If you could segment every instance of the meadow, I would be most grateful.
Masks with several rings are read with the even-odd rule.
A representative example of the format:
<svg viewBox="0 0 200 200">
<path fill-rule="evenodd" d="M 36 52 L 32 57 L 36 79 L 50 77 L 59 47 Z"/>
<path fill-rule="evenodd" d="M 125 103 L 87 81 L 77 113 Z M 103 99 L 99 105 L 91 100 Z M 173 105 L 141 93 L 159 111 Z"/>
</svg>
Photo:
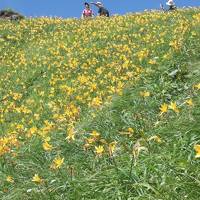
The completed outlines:
<svg viewBox="0 0 200 200">
<path fill-rule="evenodd" d="M 148 12 L 114 16 L 107 19 L 100 17 L 90 20 L 51 18 L 38 18 L 26 19 L 16 22 L 1 20 L 0 25 L 0 200 L 21 200 L 25 199 L 36 200 L 59 200 L 63 199 L 84 200 L 133 200 L 170 200 L 179 199 L 198 200 L 200 195 L 200 53 L 200 9 L 196 8 L 166 13 L 158 12 Z"/>
</svg>

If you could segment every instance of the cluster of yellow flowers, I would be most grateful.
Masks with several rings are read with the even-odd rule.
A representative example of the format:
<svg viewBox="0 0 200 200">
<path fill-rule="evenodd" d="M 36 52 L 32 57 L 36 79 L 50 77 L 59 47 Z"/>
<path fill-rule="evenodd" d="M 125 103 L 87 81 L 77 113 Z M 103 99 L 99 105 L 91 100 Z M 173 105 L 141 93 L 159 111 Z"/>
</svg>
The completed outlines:
<svg viewBox="0 0 200 200">
<path fill-rule="evenodd" d="M 113 94 L 121 95 L 123 90 L 130 81 L 133 84 L 139 80 L 141 75 L 147 72 L 144 67 L 147 62 L 150 65 L 155 66 L 164 60 L 170 59 L 174 52 L 181 48 L 184 35 L 190 28 L 190 23 L 178 12 L 173 14 L 174 20 L 173 30 L 168 30 L 154 22 L 161 19 L 164 24 L 168 19 L 169 15 L 161 15 L 155 12 L 138 15 L 119 16 L 108 19 L 97 18 L 96 20 L 88 20 L 82 21 L 71 19 L 64 20 L 60 19 L 50 19 L 46 18 L 26 20 L 21 21 L 17 24 L 9 23 L 0 25 L 1 31 L 9 30 L 4 39 L 0 41 L 6 51 L 1 51 L 2 69 L 0 84 L 1 87 L 0 92 L 2 95 L 0 110 L 0 122 L 4 124 L 4 134 L 8 132 L 14 132 L 17 136 L 23 134 L 30 138 L 35 135 L 40 135 L 43 139 L 56 129 L 68 129 L 68 125 L 77 121 L 84 108 L 88 108 L 97 109 L 102 107 L 106 102 L 110 102 Z M 67 140 L 74 140 L 74 132 L 69 130 Z M 146 97 L 150 96 L 149 91 L 143 91 L 140 96 Z M 46 141 L 43 146 L 46 151 L 52 148 Z M 17 45 L 24 40 L 24 47 L 16 49 Z M 14 42 L 17 43 L 14 48 L 9 45 Z M 172 36 L 170 44 L 168 35 Z M 96 29 L 95 27 L 101 27 L 101 30 Z M 26 36 L 26 30 L 29 30 Z"/>
<path fill-rule="evenodd" d="M 179 113 L 180 111 L 180 109 L 178 107 L 176 102 L 171 102 L 169 105 L 165 103 L 160 106 L 160 115 L 164 115 L 163 114 L 168 112 L 169 109 L 173 110 L 175 113 Z M 184 104 L 188 105 L 189 107 L 193 107 L 194 105 L 192 98 L 188 98 L 190 99 L 185 100 Z"/>
<path fill-rule="evenodd" d="M 101 134 L 96 131 L 92 131 L 85 139 L 84 150 L 86 151 L 92 148 L 93 148 L 94 153 L 98 156 L 101 157 L 104 153 L 109 155 L 111 157 L 113 156 L 116 150 L 117 146 L 117 142 L 115 141 L 108 143 L 105 139 L 101 138 Z"/>
<path fill-rule="evenodd" d="M 192 17 L 195 19 L 194 23 L 199 23 L 200 21 L 200 14 L 197 14 Z"/>
<path fill-rule="evenodd" d="M 11 149 L 12 151 L 12 149 L 17 147 L 19 146 L 19 142 L 15 136 L 8 136 L 10 137 L 6 137 L 0 138 L 0 156 L 4 155 L 6 153 L 12 153 Z"/>
<path fill-rule="evenodd" d="M 49 167 L 53 170 L 59 169 L 63 166 L 65 159 L 60 152 L 56 152 L 52 135 L 58 132 L 64 133 L 66 143 L 72 143 L 80 136 L 74 127 L 86 110 L 95 111 L 102 108 L 106 104 L 111 102 L 113 95 L 121 95 L 128 84 L 136 84 L 142 76 L 156 69 L 159 65 L 171 59 L 174 54 L 181 50 L 184 44 L 184 36 L 190 29 L 193 24 L 180 11 L 169 15 L 156 12 L 135 15 L 117 16 L 107 19 L 98 18 L 94 20 L 58 19 L 43 18 L 23 20 L 18 23 L 6 22 L 0 22 L 0 32 L 6 36 L 0 38 L 0 58 L 1 62 L 0 69 L 0 157 L 18 150 L 15 148 L 20 146 L 20 138 L 26 144 L 34 137 L 39 137 L 42 142 L 42 148 L 45 152 L 57 154 Z M 84 150 L 92 149 L 98 158 L 106 154 L 112 158 L 117 149 L 118 143 L 114 140 L 109 142 L 102 138 L 100 133 L 93 131 L 84 138 Z M 161 116 L 170 109 L 177 113 L 181 112 L 175 101 L 168 104 L 161 104 L 160 112 Z M 36 183 L 42 183 L 43 179 L 36 173 L 31 180 Z M 145 89 L 138 94 L 144 98 L 150 97 L 151 93 Z M 130 128 L 122 133 L 131 137 L 134 133 L 134 129 Z M 153 140 L 161 143 L 160 136 L 154 136 L 148 140 Z M 173 17 L 173 23 L 168 30 L 165 25 Z M 185 101 L 189 106 L 193 106 L 192 98 Z M 6 181 L 13 183 L 13 178 L 9 175 Z M 200 20 L 199 15 L 195 15 L 193 19 Z M 193 87 L 200 90 L 200 83 Z M 200 153 L 198 144 L 195 148 Z M 156 19 L 164 24 L 156 23 Z"/>
</svg>

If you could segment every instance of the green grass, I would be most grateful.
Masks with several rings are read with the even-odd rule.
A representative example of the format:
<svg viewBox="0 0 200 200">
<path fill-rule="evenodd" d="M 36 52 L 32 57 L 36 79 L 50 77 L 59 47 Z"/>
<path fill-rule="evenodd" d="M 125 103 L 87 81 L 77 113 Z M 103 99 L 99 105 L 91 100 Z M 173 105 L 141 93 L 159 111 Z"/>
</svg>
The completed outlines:
<svg viewBox="0 0 200 200">
<path fill-rule="evenodd" d="M 182 37 L 184 43 L 178 51 L 171 51 L 168 43 L 171 41 L 171 37 L 178 37 L 180 33 L 171 36 L 167 34 L 163 44 L 151 46 L 151 42 L 146 42 L 142 40 L 142 36 L 134 36 L 139 32 L 147 31 L 147 35 L 151 33 L 153 27 L 161 27 L 161 30 L 168 33 L 175 28 L 180 29 L 184 23 L 193 24 L 192 16 L 199 13 L 199 9 L 181 10 L 177 15 L 172 13 L 158 14 L 158 19 L 151 18 L 151 24 L 144 25 L 146 30 L 142 30 L 143 24 L 133 24 L 131 16 L 120 17 L 103 22 L 98 19 L 92 23 L 91 30 L 97 34 L 87 44 L 87 49 L 94 46 L 95 51 L 82 54 L 82 48 L 79 52 L 76 41 L 79 37 L 84 46 L 84 38 L 77 30 L 79 26 L 83 27 L 88 24 L 77 20 L 54 22 L 48 22 L 40 28 L 40 21 L 34 20 L 30 22 L 25 21 L 26 25 L 8 24 L 8 29 L 2 28 L 4 24 L 0 26 L 3 36 L 11 35 L 13 27 L 17 37 L 6 40 L 3 44 L 6 51 L 1 48 L 0 60 L 4 58 L 3 64 L 0 64 L 1 80 L 0 99 L 0 111 L 8 108 L 9 112 L 5 114 L 5 121 L 1 121 L 0 128 L 0 134 L 4 136 L 15 129 L 19 132 L 19 140 L 22 145 L 18 150 L 14 149 L 18 155 L 14 157 L 9 154 L 0 157 L 0 199 L 5 200 L 20 200 L 24 199 L 37 200 L 65 199 L 82 200 L 170 200 L 198 200 L 200 195 L 200 160 L 195 159 L 194 144 L 200 144 L 200 91 L 194 88 L 195 84 L 200 83 L 200 27 L 198 23 L 191 25 Z M 112 101 L 103 105 L 98 109 L 88 106 L 82 102 L 77 104 L 81 107 L 82 111 L 75 125 L 76 133 L 76 140 L 70 143 L 65 140 L 68 121 L 53 121 L 52 110 L 48 108 L 48 103 L 55 102 L 59 105 L 68 101 L 67 97 L 60 90 L 61 79 L 52 86 L 49 83 L 54 75 L 65 76 L 64 83 L 72 86 L 78 75 L 85 72 L 78 68 L 72 72 L 67 68 L 58 68 L 59 62 L 68 62 L 65 53 L 61 51 L 53 56 L 59 45 L 67 43 L 69 48 L 76 46 L 71 49 L 71 56 L 77 59 L 80 65 L 89 60 L 94 59 L 101 61 L 95 66 L 91 65 L 88 73 L 92 76 L 97 68 L 103 64 L 104 69 L 108 70 L 109 63 L 117 62 L 117 51 L 122 57 L 128 53 L 118 50 L 108 49 L 114 54 L 109 57 L 105 54 L 98 58 L 98 51 L 109 42 L 116 44 L 123 44 L 122 35 L 130 34 L 131 41 L 138 45 L 137 51 L 146 48 L 150 50 L 152 55 L 160 57 L 157 65 L 150 65 L 146 60 L 139 62 L 134 55 L 135 49 L 127 56 L 130 61 L 143 67 L 143 71 L 137 80 L 126 82 L 121 95 L 112 93 Z M 87 151 L 83 150 L 84 141 L 93 130 L 98 131 L 107 143 L 117 141 L 117 148 L 113 157 L 105 153 L 102 157 L 96 156 L 92 148 Z M 44 151 L 42 147 L 43 140 L 37 135 L 27 139 L 26 131 L 34 125 L 42 129 L 46 120 L 54 122 L 56 128 L 49 134 L 55 149 L 51 152 Z M 12 91 L 17 91 L 23 94 L 16 106 L 27 105 L 27 100 L 32 99 L 36 101 L 28 108 L 34 112 L 42 114 L 40 120 L 31 122 L 34 116 L 12 112 Z M 161 116 L 159 108 L 164 103 L 168 104 L 172 101 L 176 102 L 180 110 L 179 114 L 171 110 Z M 55 155 L 60 155 L 66 159 L 63 167 L 55 172 L 49 168 Z M 41 184 L 35 184 L 31 180 L 36 173 L 46 180 Z M 95 23 L 102 23 L 103 31 L 108 31 L 106 37 L 96 30 Z M 26 65 L 17 60 L 23 52 L 26 52 Z M 134 129 L 134 133 L 130 136 L 122 134 L 129 128 Z M 185 102 L 189 98 L 193 99 L 194 107 L 189 107 Z M 140 96 L 140 91 L 150 91 L 150 97 Z M 155 135 L 161 138 L 161 143 L 148 139 Z M 134 157 L 133 151 L 137 151 L 138 146 L 143 147 L 138 156 Z M 12 176 L 16 182 L 11 183 L 5 181 L 8 175 Z M 167 60 L 160 58 L 169 52 L 171 52 L 171 58 Z M 158 37 L 157 33 L 154 28 L 151 36 L 153 41 Z M 23 124 L 25 128 L 21 132 L 16 128 L 18 124 Z M 55 96 L 49 96 L 52 87 L 56 88 Z M 68 79 L 67 69 L 73 74 L 72 79 Z M 141 14 L 140 18 L 149 19 L 148 14 Z M 28 30 L 37 30 L 30 38 Z M 37 91 L 42 92 L 44 88 L 45 96 L 39 96 Z M 117 22 L 120 30 L 112 29 Z M 94 145 L 102 145 L 102 141 L 97 141 Z M 64 35 L 65 31 L 69 34 L 74 31 L 74 35 Z M 7 95 L 8 101 L 1 100 Z M 108 81 L 103 76 L 99 80 Z M 103 91 L 104 84 L 98 89 Z M 139 37 L 141 40 L 135 41 L 135 37 Z M 16 63 L 17 67 L 12 66 L 12 62 Z M 22 80 L 18 85 L 16 79 Z M 180 19 L 180 23 L 172 21 Z M 76 23 L 72 28 L 70 23 Z M 58 39 L 53 33 L 58 34 Z M 98 39 L 103 37 L 102 41 Z"/>
<path fill-rule="evenodd" d="M 110 139 L 114 137 L 116 141 L 120 141 L 127 145 L 127 149 L 131 151 L 132 145 L 140 138 L 146 139 L 154 135 L 160 136 L 162 140 L 161 144 L 154 143 L 146 144 L 149 151 L 141 155 L 136 165 L 134 167 L 130 176 L 131 164 L 131 158 L 121 154 L 120 158 L 116 158 L 114 165 L 118 171 L 102 168 L 102 172 L 93 178 L 96 186 L 91 185 L 91 180 L 88 181 L 90 188 L 102 188 L 106 191 L 111 190 L 110 192 L 103 194 L 101 189 L 99 194 L 95 192 L 96 197 L 92 199 L 169 199 L 193 199 L 195 200 L 199 198 L 199 189 L 200 185 L 199 178 L 199 161 L 194 159 L 194 153 L 193 146 L 200 142 L 200 130 L 199 126 L 200 116 L 199 106 L 200 100 L 198 93 L 193 93 L 191 87 L 195 82 L 199 81 L 199 62 L 188 60 L 186 64 L 188 72 L 183 79 L 170 81 L 170 85 L 166 94 L 157 93 L 157 90 L 162 91 L 162 85 L 160 81 L 165 78 L 168 79 L 166 72 L 157 80 L 154 73 L 154 79 L 150 78 L 148 83 L 144 86 L 144 81 L 134 87 L 128 88 L 121 97 L 117 97 L 110 106 L 105 108 L 102 112 L 98 113 L 96 118 L 88 121 L 88 117 L 81 128 L 88 131 L 93 130 L 97 130 L 102 133 L 105 133 L 104 137 Z M 158 110 L 160 99 L 178 100 L 181 105 L 187 97 L 193 97 L 195 105 L 193 109 L 183 106 L 179 115 L 170 113 L 170 116 L 161 118 L 154 114 L 160 112 Z M 128 127 L 133 127 L 139 130 L 130 141 L 129 137 L 127 141 L 119 136 L 119 132 Z M 146 88 L 151 92 L 152 96 L 149 100 L 144 100 L 137 96 L 139 90 Z M 166 82 L 163 82 L 164 88 L 166 87 Z M 100 186 L 107 183 L 107 187 Z"/>
</svg>

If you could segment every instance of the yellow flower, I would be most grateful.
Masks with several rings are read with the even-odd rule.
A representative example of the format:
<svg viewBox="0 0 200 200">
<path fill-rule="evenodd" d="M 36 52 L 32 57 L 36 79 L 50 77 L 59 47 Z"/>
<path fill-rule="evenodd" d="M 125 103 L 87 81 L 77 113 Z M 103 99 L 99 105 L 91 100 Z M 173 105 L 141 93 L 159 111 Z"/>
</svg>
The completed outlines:
<svg viewBox="0 0 200 200">
<path fill-rule="evenodd" d="M 52 149 L 52 144 L 51 146 L 48 142 L 44 142 L 43 145 L 43 149 L 46 151 L 51 151 Z"/>
<path fill-rule="evenodd" d="M 146 58 L 147 58 L 149 54 L 149 50 L 145 49 L 142 50 L 136 53 L 137 57 L 138 57 L 139 61 L 141 61 Z"/>
<path fill-rule="evenodd" d="M 199 91 L 200 89 L 200 83 L 199 83 L 195 85 L 194 84 L 194 88 L 198 89 Z"/>
<path fill-rule="evenodd" d="M 134 129 L 129 127 L 127 130 L 128 132 L 132 134 L 133 132 L 134 134 Z"/>
<path fill-rule="evenodd" d="M 200 145 L 194 145 L 194 149 L 196 152 L 195 158 L 200 158 Z"/>
<path fill-rule="evenodd" d="M 140 96 L 145 97 L 149 97 L 150 96 L 150 92 L 146 91 L 142 91 L 144 92 L 140 92 Z"/>
<path fill-rule="evenodd" d="M 44 142 L 50 142 L 51 138 L 52 137 L 46 136 L 48 137 L 43 138 Z"/>
<path fill-rule="evenodd" d="M 16 100 L 20 100 L 22 98 L 22 94 L 17 93 L 13 93 L 13 99 Z"/>
<path fill-rule="evenodd" d="M 174 112 L 179 113 L 180 112 L 178 108 L 177 109 L 177 105 L 176 102 L 171 102 L 169 106 L 169 108 L 173 110 Z"/>
<path fill-rule="evenodd" d="M 12 176 L 7 176 L 6 181 L 10 183 L 14 183 L 14 180 Z"/>
<path fill-rule="evenodd" d="M 70 142 L 70 141 L 74 141 L 75 140 L 75 136 L 74 127 L 70 127 L 70 129 L 69 127 L 67 131 L 67 135 L 66 139 Z"/>
<path fill-rule="evenodd" d="M 149 64 L 155 65 L 156 64 L 156 60 L 151 59 L 150 61 L 149 59 Z"/>
<path fill-rule="evenodd" d="M 34 114 L 35 119 L 38 120 L 40 119 L 40 115 L 38 114 Z"/>
<path fill-rule="evenodd" d="M 89 138 L 86 139 L 86 140 L 88 144 L 91 144 L 95 142 L 96 141 L 95 138 L 91 137 Z"/>
<path fill-rule="evenodd" d="M 94 97 L 91 103 L 91 106 L 95 107 L 99 107 L 102 103 L 102 99 L 100 97 L 96 97 L 95 99 Z"/>
<path fill-rule="evenodd" d="M 90 135 L 96 138 L 100 136 L 100 133 L 96 132 L 98 131 L 93 131 Z"/>
<path fill-rule="evenodd" d="M 193 106 L 194 104 L 193 105 L 193 100 L 191 99 L 189 99 L 185 101 L 189 106 Z"/>
<path fill-rule="evenodd" d="M 95 146 L 95 153 L 99 156 L 101 156 L 102 155 L 104 151 L 104 148 L 101 144 L 100 146 L 96 147 L 98 146 Z"/>
<path fill-rule="evenodd" d="M 30 128 L 27 134 L 28 137 L 32 137 L 38 130 L 37 127 L 33 127 L 31 128 Z"/>
<path fill-rule="evenodd" d="M 155 135 L 151 137 L 147 140 L 149 141 L 153 140 L 157 142 L 157 143 L 161 143 L 162 141 L 160 137 L 156 135 Z"/>
<path fill-rule="evenodd" d="M 176 50 L 179 50 L 181 46 L 180 42 L 177 40 L 176 41 L 172 41 L 169 43 L 169 47 L 170 46 Z"/>
<path fill-rule="evenodd" d="M 128 128 L 127 131 L 121 132 L 120 133 L 120 134 L 129 136 L 130 137 L 133 135 L 134 131 L 134 129 L 132 128 Z"/>
<path fill-rule="evenodd" d="M 167 113 L 168 109 L 168 105 L 165 103 L 161 105 L 160 109 L 161 113 L 160 112 L 161 116 L 163 113 Z"/>
<path fill-rule="evenodd" d="M 52 165 L 51 166 L 52 169 L 58 169 L 62 167 L 60 166 L 62 166 L 64 162 L 64 158 L 58 157 L 56 157 L 53 161 Z"/>
<path fill-rule="evenodd" d="M 112 156 L 116 149 L 117 142 L 115 140 L 114 142 L 110 143 L 108 147 L 110 156 Z"/>
<path fill-rule="evenodd" d="M 32 179 L 32 182 L 34 182 L 38 184 L 41 184 L 43 181 L 44 180 L 40 178 L 38 174 L 35 174 Z"/>
</svg>

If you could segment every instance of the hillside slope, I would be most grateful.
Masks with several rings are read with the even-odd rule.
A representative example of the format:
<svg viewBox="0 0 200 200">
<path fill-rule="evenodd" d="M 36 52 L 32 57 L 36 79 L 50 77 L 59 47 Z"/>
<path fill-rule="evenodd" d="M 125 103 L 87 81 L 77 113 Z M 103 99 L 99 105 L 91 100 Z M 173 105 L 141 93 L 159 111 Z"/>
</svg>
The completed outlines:
<svg viewBox="0 0 200 200">
<path fill-rule="evenodd" d="M 48 18 L 28 19 L 17 22 L 10 22 L 0 21 L 0 176 L 0 197 L 5 200 L 38 199 L 161 199 L 199 199 L 200 176 L 199 160 L 200 154 L 200 79 L 200 9 L 189 9 L 166 13 L 155 12 L 113 17 L 109 19 L 99 18 L 92 20 L 85 20 Z"/>
</svg>

